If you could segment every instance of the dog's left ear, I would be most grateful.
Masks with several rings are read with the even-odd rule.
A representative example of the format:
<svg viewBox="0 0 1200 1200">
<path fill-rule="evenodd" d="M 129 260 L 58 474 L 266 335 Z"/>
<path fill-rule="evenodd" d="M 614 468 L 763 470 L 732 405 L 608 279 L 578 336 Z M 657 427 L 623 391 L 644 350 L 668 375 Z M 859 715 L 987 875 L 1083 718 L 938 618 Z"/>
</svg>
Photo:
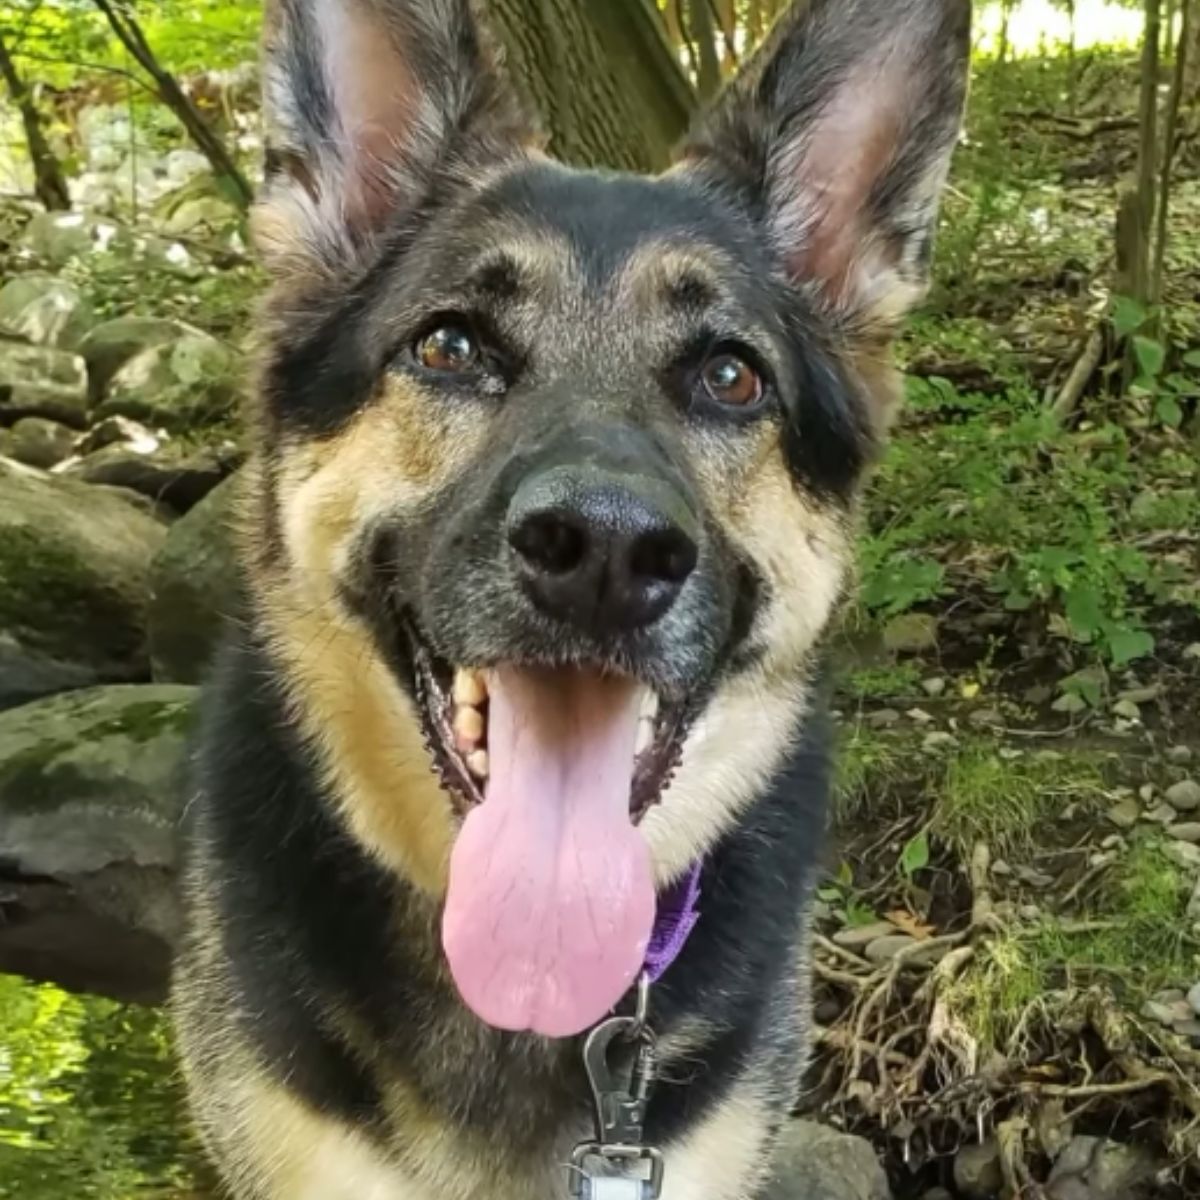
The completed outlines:
<svg viewBox="0 0 1200 1200">
<path fill-rule="evenodd" d="M 969 52 L 970 0 L 812 0 L 798 3 L 690 139 L 681 167 L 736 195 L 762 223 L 784 269 L 794 282 L 809 287 L 847 335 L 885 339 L 925 288 L 940 194 L 963 117 Z"/>
</svg>

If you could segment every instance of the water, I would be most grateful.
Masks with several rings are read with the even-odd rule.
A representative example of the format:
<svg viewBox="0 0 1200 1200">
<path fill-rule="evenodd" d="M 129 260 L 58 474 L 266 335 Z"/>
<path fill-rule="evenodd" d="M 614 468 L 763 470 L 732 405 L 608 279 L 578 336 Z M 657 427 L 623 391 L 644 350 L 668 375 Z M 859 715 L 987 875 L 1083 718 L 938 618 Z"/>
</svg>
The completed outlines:
<svg viewBox="0 0 1200 1200">
<path fill-rule="evenodd" d="M 0 974 L 0 1200 L 206 1200 L 210 1193 L 184 1113 L 182 1087 L 171 1051 L 169 1030 L 162 1012 L 69 993 Z"/>
</svg>

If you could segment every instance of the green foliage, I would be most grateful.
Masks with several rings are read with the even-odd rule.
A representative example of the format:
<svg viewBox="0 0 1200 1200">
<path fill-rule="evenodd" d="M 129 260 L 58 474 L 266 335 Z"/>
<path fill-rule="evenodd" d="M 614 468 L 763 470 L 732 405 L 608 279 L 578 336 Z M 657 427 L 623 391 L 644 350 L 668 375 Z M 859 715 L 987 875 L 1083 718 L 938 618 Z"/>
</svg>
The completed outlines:
<svg viewBox="0 0 1200 1200">
<path fill-rule="evenodd" d="M 149 1189 L 181 1189 L 194 1181 L 195 1150 L 187 1141 L 178 1077 L 173 1064 L 164 1018 L 157 1012 L 95 998 L 83 998 L 7 976 L 0 976 L 0 1009 L 5 1015 L 0 1031 L 0 1198 L 7 1200 L 71 1197 L 83 1200 L 123 1200 L 134 1195 L 157 1194 Z"/>
</svg>

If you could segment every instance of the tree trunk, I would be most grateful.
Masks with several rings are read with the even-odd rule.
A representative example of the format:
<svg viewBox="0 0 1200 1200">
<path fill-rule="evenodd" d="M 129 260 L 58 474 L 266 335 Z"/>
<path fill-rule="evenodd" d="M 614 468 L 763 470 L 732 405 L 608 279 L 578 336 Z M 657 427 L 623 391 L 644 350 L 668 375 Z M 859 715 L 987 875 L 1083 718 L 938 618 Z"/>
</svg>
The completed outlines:
<svg viewBox="0 0 1200 1200">
<path fill-rule="evenodd" d="M 1153 252 L 1154 258 L 1150 287 L 1150 299 L 1156 303 L 1161 301 L 1163 294 L 1172 174 L 1189 47 L 1190 25 L 1192 17 L 1193 0 L 1184 0 L 1181 9 L 1181 27 L 1176 47 L 1171 91 L 1166 109 L 1157 204 L 1157 219 Z"/>
<path fill-rule="evenodd" d="M 509 74 L 541 115 L 553 153 L 568 163 L 640 170 L 660 170 L 669 164 L 673 149 L 686 130 L 696 100 L 672 48 L 652 0 L 489 0 L 488 9 L 507 54 Z"/>
<path fill-rule="evenodd" d="M 93 0 L 104 15 L 117 39 L 152 80 L 158 96 L 180 121 L 199 151 L 205 155 L 218 178 L 226 181 L 232 199 L 243 208 L 248 207 L 253 198 L 252 188 L 222 143 L 184 92 L 172 74 L 160 64 L 148 43 L 129 6 L 121 0 Z"/>
<path fill-rule="evenodd" d="M 711 99 L 719 89 L 721 81 L 720 58 L 717 49 L 717 32 L 709 0 L 688 0 L 688 23 L 691 42 L 695 46 L 697 55 L 696 67 L 698 91 L 702 100 Z"/>
<path fill-rule="evenodd" d="M 1150 232 L 1153 224 L 1155 203 L 1155 170 L 1157 159 L 1157 126 L 1160 22 L 1160 0 L 1145 0 L 1145 22 L 1142 54 L 1136 196 L 1136 225 L 1131 246 L 1130 283 L 1132 297 L 1144 304 L 1150 300 Z"/>
<path fill-rule="evenodd" d="M 30 93 L 20 76 L 4 42 L 0 36 L 0 71 L 13 102 L 21 116 L 34 175 L 35 196 L 47 210 L 64 210 L 70 208 L 70 195 L 65 177 L 44 133 L 40 117 Z"/>
</svg>

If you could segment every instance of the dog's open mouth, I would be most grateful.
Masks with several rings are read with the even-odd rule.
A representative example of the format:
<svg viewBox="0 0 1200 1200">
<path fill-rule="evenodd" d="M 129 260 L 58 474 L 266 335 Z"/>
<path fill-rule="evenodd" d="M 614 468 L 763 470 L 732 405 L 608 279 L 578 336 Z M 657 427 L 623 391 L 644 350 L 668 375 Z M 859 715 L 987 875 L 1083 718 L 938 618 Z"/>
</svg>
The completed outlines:
<svg viewBox="0 0 1200 1200">
<path fill-rule="evenodd" d="M 418 634 L 410 628 L 409 636 L 422 720 L 427 742 L 442 781 L 462 813 L 483 802 L 490 773 L 488 729 L 490 686 L 497 676 L 493 670 L 453 666 L 435 654 Z M 637 684 L 637 728 L 630 782 L 629 812 L 635 824 L 661 799 L 681 756 L 693 709 L 686 701 L 666 700 L 647 684 Z"/>
<path fill-rule="evenodd" d="M 691 711 L 688 704 L 666 701 L 634 677 L 586 664 L 552 666 L 502 661 L 479 670 L 451 665 L 409 629 L 409 658 L 427 740 L 438 770 L 463 819 L 453 841 L 442 928 L 446 958 L 463 1001 L 483 1020 L 505 1030 L 531 1030 L 554 1037 L 574 1035 L 603 1017 L 635 981 L 644 964 L 657 904 L 650 846 L 636 823 L 661 797 L 680 758 Z"/>
</svg>

